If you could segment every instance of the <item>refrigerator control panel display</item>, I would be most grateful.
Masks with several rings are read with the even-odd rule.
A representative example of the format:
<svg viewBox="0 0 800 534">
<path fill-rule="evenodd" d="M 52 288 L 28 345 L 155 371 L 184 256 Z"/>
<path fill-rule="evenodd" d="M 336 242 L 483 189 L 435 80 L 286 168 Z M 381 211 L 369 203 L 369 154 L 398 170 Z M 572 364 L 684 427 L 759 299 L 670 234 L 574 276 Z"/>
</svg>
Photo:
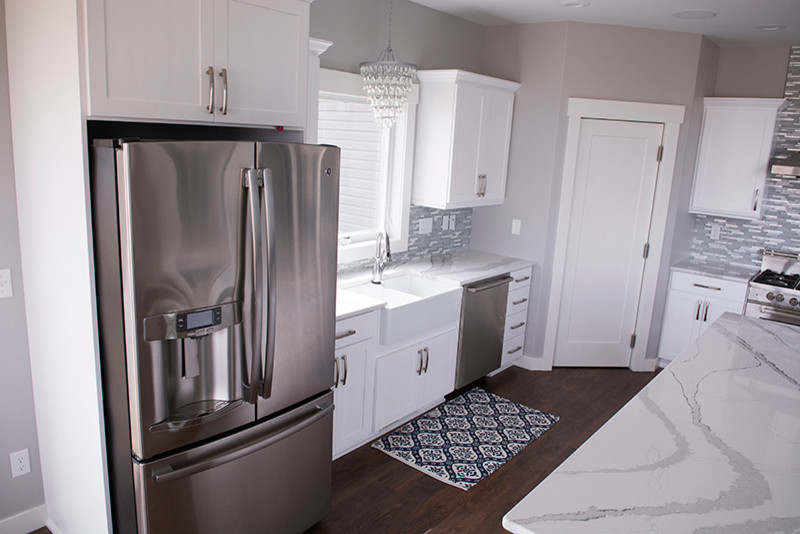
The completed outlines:
<svg viewBox="0 0 800 534">
<path fill-rule="evenodd" d="M 220 325 L 222 318 L 222 311 L 220 307 L 212 309 L 194 312 L 184 313 L 177 314 L 176 321 L 177 332 L 185 332 L 201 328 L 205 328 L 211 326 Z"/>
</svg>

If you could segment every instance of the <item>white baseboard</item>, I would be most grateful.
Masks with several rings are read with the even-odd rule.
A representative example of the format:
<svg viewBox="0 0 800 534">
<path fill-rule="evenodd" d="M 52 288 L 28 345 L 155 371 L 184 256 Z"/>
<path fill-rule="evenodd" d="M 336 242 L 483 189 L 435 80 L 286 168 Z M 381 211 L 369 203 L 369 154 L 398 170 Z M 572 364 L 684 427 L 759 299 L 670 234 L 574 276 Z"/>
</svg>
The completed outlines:
<svg viewBox="0 0 800 534">
<path fill-rule="evenodd" d="M 46 505 L 42 505 L 35 507 L 15 515 L 0 520 L 0 534 L 25 534 L 46 526 L 47 516 L 47 512 Z M 53 534 L 57 534 L 53 530 Z"/>
<path fill-rule="evenodd" d="M 525 355 L 521 355 L 514 363 L 517 367 L 532 371 L 548 371 L 552 370 L 552 366 L 551 362 L 546 362 L 543 357 L 534 357 Z"/>
</svg>

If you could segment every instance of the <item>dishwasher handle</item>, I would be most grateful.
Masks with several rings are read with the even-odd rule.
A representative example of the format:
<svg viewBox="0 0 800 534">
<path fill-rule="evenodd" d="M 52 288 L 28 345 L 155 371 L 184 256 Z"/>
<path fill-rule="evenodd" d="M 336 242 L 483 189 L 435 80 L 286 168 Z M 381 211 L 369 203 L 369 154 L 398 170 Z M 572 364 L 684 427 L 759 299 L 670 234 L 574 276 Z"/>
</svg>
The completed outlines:
<svg viewBox="0 0 800 534">
<path fill-rule="evenodd" d="M 484 283 L 466 286 L 467 291 L 471 293 L 477 293 L 510 284 L 513 280 L 513 277 L 507 275 L 500 278 L 493 279 Z"/>
</svg>

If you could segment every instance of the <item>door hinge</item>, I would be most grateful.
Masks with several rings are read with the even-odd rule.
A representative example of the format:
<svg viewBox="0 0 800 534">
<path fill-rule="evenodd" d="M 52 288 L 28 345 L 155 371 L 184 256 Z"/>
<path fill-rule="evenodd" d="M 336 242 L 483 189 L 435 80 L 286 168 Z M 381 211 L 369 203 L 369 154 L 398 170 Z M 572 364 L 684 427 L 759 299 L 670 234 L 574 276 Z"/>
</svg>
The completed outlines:
<svg viewBox="0 0 800 534">
<path fill-rule="evenodd" d="M 661 144 L 658 148 L 657 153 L 657 162 L 661 162 L 662 160 L 664 147 Z"/>
<path fill-rule="evenodd" d="M 636 340 L 636 335 L 634 334 L 631 335 L 630 343 L 630 347 L 632 350 L 635 346 Z"/>
<path fill-rule="evenodd" d="M 649 254 L 649 250 L 650 246 L 648 241 L 644 244 L 643 253 L 643 258 L 648 258 Z"/>
</svg>

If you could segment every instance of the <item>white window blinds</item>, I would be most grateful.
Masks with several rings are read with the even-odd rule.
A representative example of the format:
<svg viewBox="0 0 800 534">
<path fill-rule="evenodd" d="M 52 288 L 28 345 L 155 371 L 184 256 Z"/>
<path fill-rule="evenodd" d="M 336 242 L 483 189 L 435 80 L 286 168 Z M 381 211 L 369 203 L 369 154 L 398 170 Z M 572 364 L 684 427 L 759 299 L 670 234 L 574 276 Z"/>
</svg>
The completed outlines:
<svg viewBox="0 0 800 534">
<path fill-rule="evenodd" d="M 339 243 L 351 243 L 372 239 L 383 226 L 384 211 L 386 155 L 384 132 L 375 122 L 368 102 L 324 97 L 320 97 L 319 106 L 318 143 L 338 146 L 341 150 L 339 214 Z"/>
</svg>

